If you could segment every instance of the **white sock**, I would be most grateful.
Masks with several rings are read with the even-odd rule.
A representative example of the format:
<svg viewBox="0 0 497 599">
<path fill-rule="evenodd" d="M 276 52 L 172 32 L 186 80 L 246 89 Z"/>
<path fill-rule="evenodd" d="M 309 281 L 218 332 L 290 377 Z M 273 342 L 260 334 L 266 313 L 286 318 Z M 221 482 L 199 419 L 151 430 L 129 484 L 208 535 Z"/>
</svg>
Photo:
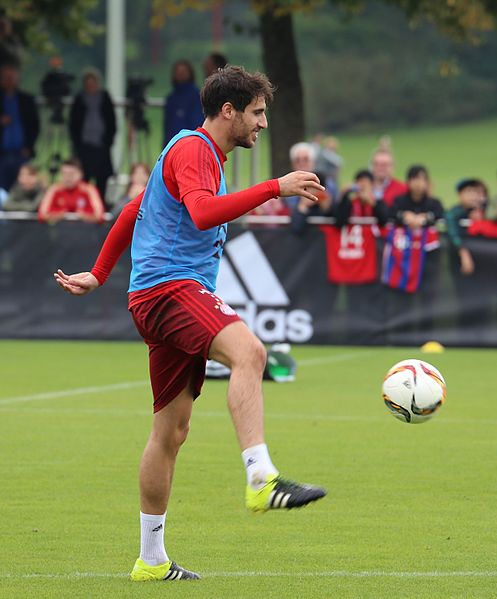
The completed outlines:
<svg viewBox="0 0 497 599">
<path fill-rule="evenodd" d="M 168 559 L 164 543 L 164 533 L 166 514 L 160 515 L 151 515 L 140 512 L 141 539 L 140 558 L 146 563 L 151 566 L 156 566 L 165 563 Z"/>
<path fill-rule="evenodd" d="M 247 484 L 251 486 L 254 489 L 260 489 L 266 484 L 268 475 L 277 475 L 278 471 L 273 464 L 269 455 L 268 449 L 266 444 L 260 444 L 246 449 L 242 452 L 242 459 L 246 468 L 247 478 Z"/>
</svg>

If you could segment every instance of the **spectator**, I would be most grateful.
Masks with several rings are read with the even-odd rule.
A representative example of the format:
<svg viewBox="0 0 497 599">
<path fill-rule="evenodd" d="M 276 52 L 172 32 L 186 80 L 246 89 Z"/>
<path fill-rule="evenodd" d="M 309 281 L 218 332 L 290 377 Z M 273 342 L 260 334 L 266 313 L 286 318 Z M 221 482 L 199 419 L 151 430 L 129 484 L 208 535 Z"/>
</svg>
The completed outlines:
<svg viewBox="0 0 497 599">
<path fill-rule="evenodd" d="M 313 145 L 316 151 L 316 170 L 324 175 L 326 180 L 327 186 L 332 193 L 333 198 L 338 196 L 339 173 L 344 161 L 338 152 L 339 146 L 339 142 L 336 137 L 330 136 L 323 138 L 320 134 L 314 137 Z"/>
<path fill-rule="evenodd" d="M 394 167 L 394 162 L 393 155 L 388 150 L 382 149 L 377 149 L 373 155 L 371 163 L 371 168 L 374 180 L 374 192 L 378 200 L 383 200 L 389 208 L 392 206 L 395 198 L 400 195 L 407 194 L 407 188 L 406 184 L 398 180 L 393 177 Z"/>
<path fill-rule="evenodd" d="M 449 265 L 458 301 L 458 323 L 461 328 L 477 327 L 481 331 L 487 324 L 491 316 L 491 311 L 485 299 L 485 290 L 488 286 L 488 282 L 479 270 L 467 245 L 467 228 L 461 224 L 462 220 L 470 220 L 474 223 L 484 220 L 487 202 L 485 190 L 486 188 L 479 179 L 468 178 L 460 181 L 456 187 L 459 202 L 446 212 L 447 232 L 450 245 L 449 260 Z"/>
<path fill-rule="evenodd" d="M 439 281 L 440 257 L 438 249 L 440 245 L 438 233 L 434 226 L 444 215 L 442 204 L 430 195 L 430 181 L 428 171 L 424 166 L 417 165 L 409 168 L 407 175 L 407 194 L 396 197 L 390 211 L 390 217 L 394 225 L 387 237 L 384 261 L 384 281 L 392 290 L 391 302 L 392 320 L 398 327 L 408 331 L 415 324 L 423 333 L 433 329 L 433 308 Z M 415 292 L 419 299 L 418 314 L 414 312 L 415 305 L 414 298 Z"/>
<path fill-rule="evenodd" d="M 83 89 L 75 97 L 69 116 L 69 129 L 75 156 L 81 161 L 85 180 L 94 180 L 102 198 L 105 198 L 107 180 L 114 173 L 110 153 L 116 132 L 116 121 L 114 108 L 110 95 L 101 86 L 101 77 L 97 69 L 87 69 L 83 75 Z"/>
<path fill-rule="evenodd" d="M 44 194 L 45 190 L 38 168 L 34 165 L 30 163 L 26 163 L 20 168 L 16 183 L 11 188 L 6 201 L 1 209 L 8 211 L 20 211 L 33 212 L 37 211 Z"/>
<path fill-rule="evenodd" d="M 458 195 L 459 203 L 446 212 L 446 216 L 448 237 L 454 254 L 457 254 L 458 269 L 462 275 L 468 276 L 473 274 L 475 269 L 474 261 L 470 251 L 464 245 L 465 229 L 459 222 L 464 219 L 477 220 L 481 220 L 484 216 L 484 206 L 481 195 L 481 182 L 477 179 L 472 179 L 468 178 L 461 181 L 457 184 L 456 189 Z"/>
<path fill-rule="evenodd" d="M 8 191 L 16 180 L 20 166 L 31 159 L 34 155 L 34 146 L 39 133 L 39 120 L 37 107 L 33 96 L 18 89 L 20 77 L 18 68 L 14 65 L 5 64 L 0 71 L 0 187 Z"/>
<path fill-rule="evenodd" d="M 228 63 L 227 58 L 222 54 L 213 52 L 208 55 L 205 59 L 203 63 L 204 77 L 205 75 L 205 79 L 218 70 L 224 68 Z"/>
<path fill-rule="evenodd" d="M 383 202 L 378 201 L 374 193 L 374 181 L 373 176 L 369 170 L 359 170 L 354 179 L 355 184 L 350 188 L 344 192 L 341 200 L 336 208 L 336 212 L 337 226 L 342 227 L 349 223 L 350 217 L 376 217 L 378 226 L 384 226 L 388 219 L 388 210 Z"/>
<path fill-rule="evenodd" d="M 331 214 L 332 202 L 332 197 L 328 190 L 318 195 L 318 202 L 315 203 L 305 198 L 296 196 L 288 198 L 286 202 L 290 209 L 292 218 L 291 223 L 292 231 L 297 234 L 301 234 L 305 231 L 308 216 L 325 216 Z M 315 172 L 315 165 L 316 153 L 314 147 L 310 144 L 305 142 L 301 142 L 294 145 L 290 148 L 290 159 L 293 169 L 316 173 L 320 179 L 321 183 L 325 186 L 325 177 Z"/>
<path fill-rule="evenodd" d="M 164 111 L 164 145 L 166 145 L 177 133 L 183 129 L 188 129 L 193 130 L 202 125 L 204 118 L 200 97 L 200 93 L 198 88 L 195 84 L 195 75 L 193 67 L 189 61 L 183 60 L 179 60 L 174 65 L 172 71 L 172 81 L 173 91 L 167 96 Z"/>
<path fill-rule="evenodd" d="M 14 65 L 19 69 L 21 65 L 20 52 L 20 45 L 18 40 L 13 33 L 11 21 L 8 18 L 4 17 L 0 17 L 0 68 L 6 65 Z"/>
<path fill-rule="evenodd" d="M 131 166 L 130 173 L 130 177 L 129 182 L 124 194 L 116 203 L 113 207 L 111 213 L 112 211 L 113 216 L 118 216 L 126 204 L 140 194 L 145 189 L 151 172 L 149 166 L 144 163 L 135 163 Z"/>
<path fill-rule="evenodd" d="M 60 170 L 61 182 L 51 185 L 48 189 L 43 198 L 38 211 L 39 220 L 43 222 L 56 222 L 60 220 L 68 213 L 76 213 L 83 221 L 94 223 L 103 221 L 104 207 L 96 186 L 83 180 L 83 172 L 81 164 L 77 159 L 70 159 L 63 162 Z"/>
<path fill-rule="evenodd" d="M 382 302 L 382 287 L 379 282 L 377 247 L 376 240 L 380 234 L 378 226 L 384 226 L 388 218 L 388 210 L 384 202 L 376 200 L 373 190 L 373 175 L 367 170 L 361 170 L 355 176 L 354 185 L 345 191 L 335 210 L 336 226 L 323 227 L 326 243 L 329 282 L 336 285 L 345 285 L 347 293 L 347 327 L 349 339 L 353 339 L 357 343 L 382 342 L 382 324 L 384 320 L 384 302 Z M 368 218 L 376 218 L 376 223 L 363 224 L 351 223 L 351 218 Z"/>
</svg>

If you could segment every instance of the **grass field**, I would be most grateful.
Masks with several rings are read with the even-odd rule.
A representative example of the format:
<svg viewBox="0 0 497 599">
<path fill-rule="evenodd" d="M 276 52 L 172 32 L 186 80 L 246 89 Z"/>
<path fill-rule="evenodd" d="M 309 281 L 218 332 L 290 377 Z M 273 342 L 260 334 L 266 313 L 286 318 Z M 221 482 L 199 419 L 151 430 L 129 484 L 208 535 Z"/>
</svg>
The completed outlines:
<svg viewBox="0 0 497 599">
<path fill-rule="evenodd" d="M 139 551 L 137 467 L 151 421 L 145 347 L 138 343 L 1 342 L 2 384 L 0 392 L 1 514 L 0 598 L 104 598 L 177 597 L 221 599 L 276 598 L 488 598 L 496 596 L 495 525 L 497 520 L 495 455 L 497 448 L 494 380 L 497 351 L 452 349 L 431 359 L 448 380 L 448 402 L 430 423 L 410 427 L 389 416 L 380 398 L 381 380 L 388 366 L 405 357 L 421 357 L 417 350 L 398 349 L 308 347 L 294 349 L 299 365 L 297 381 L 289 385 L 266 384 L 267 435 L 274 460 L 285 475 L 326 485 L 330 495 L 319 503 L 298 511 L 252 516 L 243 507 L 244 473 L 225 403 L 226 382 L 207 382 L 204 393 L 195 406 L 190 438 L 180 455 L 166 529 L 168 553 L 181 564 L 203 573 L 204 581 L 174 584 L 129 582 L 126 577 Z"/>
</svg>

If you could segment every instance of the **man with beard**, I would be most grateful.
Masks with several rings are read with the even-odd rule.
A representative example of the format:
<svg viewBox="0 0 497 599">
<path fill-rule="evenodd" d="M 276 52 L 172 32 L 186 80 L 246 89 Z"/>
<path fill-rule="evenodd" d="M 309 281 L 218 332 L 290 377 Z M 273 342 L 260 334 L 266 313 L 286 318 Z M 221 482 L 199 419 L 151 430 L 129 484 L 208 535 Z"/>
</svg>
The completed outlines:
<svg viewBox="0 0 497 599">
<path fill-rule="evenodd" d="M 227 194 L 223 167 L 227 154 L 237 146 L 253 148 L 261 130 L 267 128 L 266 105 L 272 100 L 273 86 L 261 73 L 250 74 L 240 67 L 228 67 L 217 71 L 206 80 L 201 95 L 206 120 L 196 131 L 183 130 L 168 143 L 156 163 L 144 193 L 126 206 L 107 239 L 92 272 L 69 276 L 59 270 L 54 276 L 62 288 L 75 295 L 82 295 L 102 284 L 132 236 L 132 269 L 129 291 L 129 307 L 138 330 L 149 346 L 151 379 L 154 398 L 154 417 L 151 435 L 143 455 L 140 471 L 141 508 L 141 552 L 131 574 L 134 581 L 191 579 L 200 577 L 169 560 L 164 545 L 164 526 L 176 456 L 187 435 L 194 400 L 199 396 L 204 378 L 206 358 L 211 358 L 231 368 L 228 402 L 247 474 L 246 507 L 254 512 L 303 506 L 324 496 L 326 490 L 282 479 L 272 462 L 264 439 L 262 377 L 266 361 L 266 349 L 230 307 L 214 294 L 228 221 L 235 219 L 275 196 L 300 196 L 316 201 L 316 194 L 324 190 L 315 174 L 299 170 L 233 194 Z"/>
</svg>

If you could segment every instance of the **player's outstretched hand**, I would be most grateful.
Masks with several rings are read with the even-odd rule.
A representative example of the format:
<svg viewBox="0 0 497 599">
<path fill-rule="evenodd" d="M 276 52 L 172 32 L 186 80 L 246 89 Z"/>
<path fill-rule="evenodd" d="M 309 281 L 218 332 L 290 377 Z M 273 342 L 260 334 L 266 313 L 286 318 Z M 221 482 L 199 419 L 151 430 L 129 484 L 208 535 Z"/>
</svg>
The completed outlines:
<svg viewBox="0 0 497 599">
<path fill-rule="evenodd" d="M 62 289 L 73 295 L 84 295 L 92 291 L 98 287 L 99 283 L 95 276 L 88 272 L 77 273 L 69 276 L 59 269 L 54 275 L 55 280 Z"/>
<path fill-rule="evenodd" d="M 326 189 L 320 184 L 319 179 L 314 173 L 303 171 L 294 171 L 278 179 L 280 187 L 280 196 L 283 197 L 298 196 L 306 198 L 317 203 L 318 197 L 313 193 L 322 192 Z"/>
</svg>

